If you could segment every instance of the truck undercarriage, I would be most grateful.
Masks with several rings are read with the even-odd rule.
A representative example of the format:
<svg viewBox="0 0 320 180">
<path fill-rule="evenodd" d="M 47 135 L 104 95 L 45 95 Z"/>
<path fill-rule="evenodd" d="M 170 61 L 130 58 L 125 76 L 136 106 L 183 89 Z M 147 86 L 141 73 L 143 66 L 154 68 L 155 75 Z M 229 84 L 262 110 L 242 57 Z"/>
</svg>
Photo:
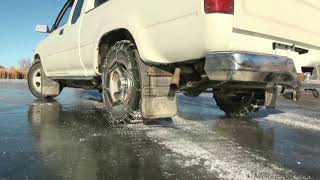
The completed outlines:
<svg viewBox="0 0 320 180">
<path fill-rule="evenodd" d="M 313 74 L 305 73 L 302 78 L 296 71 L 293 61 L 287 57 L 255 53 L 231 51 L 233 52 L 217 52 L 209 53 L 206 58 L 183 63 L 163 65 L 152 65 L 142 62 L 138 57 L 137 61 L 140 82 L 139 91 L 141 96 L 139 112 L 137 117 L 151 118 L 158 118 L 173 117 L 177 112 L 176 92 L 180 92 L 187 96 L 198 97 L 201 93 L 208 92 L 212 93 L 217 105 L 225 112 L 227 116 L 246 116 L 257 111 L 262 107 L 271 108 L 275 108 L 277 98 L 280 94 L 289 99 L 296 100 L 300 99 L 300 91 L 311 90 L 315 97 L 319 97 L 318 90 L 320 86 L 319 79 L 319 72 L 320 66 L 315 67 Z M 63 87 L 71 87 L 87 89 L 96 89 L 103 93 L 103 85 L 101 77 L 95 77 L 86 80 L 66 79 L 61 80 L 57 79 L 53 80 L 43 75 L 41 77 L 41 91 L 43 96 L 52 97 L 59 95 Z M 119 78 L 112 83 L 114 87 L 110 87 L 111 92 L 110 98 L 116 100 L 119 95 L 124 96 L 128 96 L 119 92 L 129 86 L 127 80 Z M 120 71 L 113 71 L 117 74 L 124 77 Z"/>
</svg>

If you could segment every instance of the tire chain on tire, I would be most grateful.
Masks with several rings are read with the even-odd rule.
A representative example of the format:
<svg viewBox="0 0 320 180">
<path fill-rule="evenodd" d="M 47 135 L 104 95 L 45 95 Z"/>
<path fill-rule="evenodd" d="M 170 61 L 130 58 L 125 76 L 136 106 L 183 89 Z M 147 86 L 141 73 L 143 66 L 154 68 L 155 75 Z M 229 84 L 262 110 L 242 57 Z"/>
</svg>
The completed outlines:
<svg viewBox="0 0 320 180">
<path fill-rule="evenodd" d="M 227 109 L 226 104 L 223 104 L 222 99 L 224 99 L 223 97 L 219 97 L 222 95 L 218 93 L 214 93 L 214 95 L 216 102 L 217 106 L 226 113 L 226 115 L 233 117 L 242 117 L 246 116 L 251 113 L 257 112 L 261 107 L 259 106 L 257 102 L 255 102 L 254 95 L 253 93 L 249 101 L 245 102 L 245 103 L 240 105 L 237 110 L 233 110 L 233 112 L 228 112 L 231 111 Z M 226 103 L 229 105 L 230 105 L 230 103 Z"/>
<path fill-rule="evenodd" d="M 132 112 L 131 113 L 126 115 L 127 118 L 125 119 L 120 119 L 120 120 L 114 117 L 110 111 L 107 110 L 109 109 L 105 106 L 103 112 L 104 110 L 103 114 L 108 120 L 112 125 L 125 124 L 138 124 L 143 123 L 147 120 L 146 119 L 142 117 L 142 113 L 139 109 L 139 111 L 133 111 L 129 109 L 128 109 L 126 113 Z M 129 53 L 126 52 L 131 48 L 135 48 L 135 46 L 131 41 L 125 40 L 121 40 L 123 41 L 118 41 L 110 50 L 107 55 L 106 60 L 110 56 L 110 52 L 113 50 L 117 50 L 118 48 L 122 49 L 126 46 L 129 46 L 125 49 L 126 55 L 127 53 L 129 57 Z M 103 67 L 106 71 L 107 65 L 106 61 L 103 66 Z M 103 88 L 104 91 L 106 91 L 106 88 Z M 139 92 L 141 92 L 141 89 L 138 89 Z M 140 81 L 141 80 L 137 81 L 140 82 Z"/>
</svg>

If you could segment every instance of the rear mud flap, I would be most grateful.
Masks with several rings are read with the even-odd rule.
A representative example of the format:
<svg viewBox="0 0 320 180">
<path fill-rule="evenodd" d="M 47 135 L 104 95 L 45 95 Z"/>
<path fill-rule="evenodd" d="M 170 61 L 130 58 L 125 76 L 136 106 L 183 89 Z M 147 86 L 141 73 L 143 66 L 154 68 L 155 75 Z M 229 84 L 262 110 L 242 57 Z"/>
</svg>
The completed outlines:
<svg viewBox="0 0 320 180">
<path fill-rule="evenodd" d="M 176 94 L 175 90 L 170 89 L 170 82 L 172 78 L 172 74 L 153 66 L 148 65 L 139 60 L 138 64 L 139 64 L 140 77 L 141 81 L 141 91 L 142 97 L 141 104 L 142 114 L 144 118 L 167 118 L 175 116 L 177 113 L 177 105 Z"/>
<path fill-rule="evenodd" d="M 267 89 L 265 93 L 265 104 L 266 108 L 270 109 L 274 109 L 276 108 L 277 94 L 277 88 L 270 88 L 272 89 Z"/>
</svg>

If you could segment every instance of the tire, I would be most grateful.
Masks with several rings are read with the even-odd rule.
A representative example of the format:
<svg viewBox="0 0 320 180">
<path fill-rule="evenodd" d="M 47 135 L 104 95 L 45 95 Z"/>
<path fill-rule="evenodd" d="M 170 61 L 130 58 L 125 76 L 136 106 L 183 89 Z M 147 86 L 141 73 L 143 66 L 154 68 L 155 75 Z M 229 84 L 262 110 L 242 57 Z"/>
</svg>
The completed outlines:
<svg viewBox="0 0 320 180">
<path fill-rule="evenodd" d="M 140 89 L 140 78 L 138 66 L 137 62 L 139 57 L 137 49 L 135 45 L 131 42 L 126 40 L 116 42 L 111 48 L 107 54 L 102 70 L 102 84 L 103 90 L 102 94 L 106 112 L 103 114 L 106 114 L 109 121 L 113 123 L 134 123 L 138 120 L 134 120 L 135 116 L 140 113 L 140 96 L 141 98 Z"/>
<path fill-rule="evenodd" d="M 259 112 L 260 108 L 264 106 L 264 91 L 259 90 L 261 91 L 252 91 L 237 93 L 215 92 L 214 93 L 214 97 L 216 101 L 217 106 L 223 111 L 224 111 L 227 117 L 245 117 L 252 113 Z"/>
<path fill-rule="evenodd" d="M 28 86 L 30 91 L 36 98 L 41 99 L 51 99 L 57 97 L 55 96 L 46 96 L 42 94 L 41 89 L 42 82 L 41 77 L 43 71 L 42 70 L 42 66 L 40 62 L 40 61 L 36 62 L 35 62 L 30 69 L 28 75 Z M 63 89 L 60 89 L 60 93 L 61 91 Z"/>
</svg>

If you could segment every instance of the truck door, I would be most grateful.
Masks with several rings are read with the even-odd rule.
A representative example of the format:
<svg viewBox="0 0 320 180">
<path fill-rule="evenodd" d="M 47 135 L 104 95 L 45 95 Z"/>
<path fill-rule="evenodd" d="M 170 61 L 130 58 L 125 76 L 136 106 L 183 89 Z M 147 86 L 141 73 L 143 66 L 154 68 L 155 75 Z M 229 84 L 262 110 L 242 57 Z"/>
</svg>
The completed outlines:
<svg viewBox="0 0 320 180">
<path fill-rule="evenodd" d="M 78 46 L 79 42 L 79 30 L 80 26 L 79 19 L 84 0 L 69 0 L 64 6 L 58 16 L 54 24 L 50 33 L 45 41 L 44 55 L 41 56 L 43 66 L 47 72 L 47 76 L 59 78 L 60 77 L 82 77 L 86 75 L 86 71 L 82 64 Z"/>
</svg>

